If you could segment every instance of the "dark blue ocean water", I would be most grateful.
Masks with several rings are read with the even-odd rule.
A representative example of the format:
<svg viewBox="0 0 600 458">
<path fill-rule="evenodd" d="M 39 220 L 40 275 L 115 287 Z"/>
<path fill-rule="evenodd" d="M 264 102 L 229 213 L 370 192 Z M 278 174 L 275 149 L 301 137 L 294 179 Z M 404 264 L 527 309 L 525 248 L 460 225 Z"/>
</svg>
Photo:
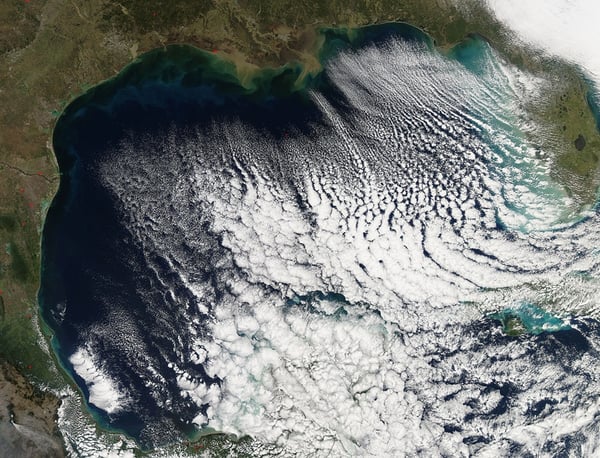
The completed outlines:
<svg viewBox="0 0 600 458">
<path fill-rule="evenodd" d="M 288 131 L 302 132 L 312 123 L 319 123 L 322 115 L 305 93 L 310 87 L 328 88 L 328 83 L 324 77 L 308 78 L 299 89 L 294 85 L 302 69 L 293 65 L 276 69 L 267 69 L 253 81 L 252 87 L 242 87 L 235 76 L 234 68 L 206 52 L 187 46 L 171 46 L 142 56 L 114 78 L 92 89 L 70 104 L 59 119 L 53 135 L 53 144 L 61 172 L 60 188 L 52 203 L 44 226 L 42 284 L 39 296 L 42 316 L 54 333 L 53 347 L 63 366 L 72 376 L 87 398 L 89 394 L 85 382 L 73 370 L 68 358 L 97 332 L 102 341 L 102 331 L 95 331 L 95 323 L 103 323 L 111 313 L 124 309 L 135 319 L 147 348 L 154 352 L 154 361 L 163 361 L 165 367 L 155 367 L 159 372 L 170 373 L 160 354 L 176 344 L 179 334 L 185 334 L 187 316 L 179 312 L 183 304 L 173 302 L 156 282 L 148 260 L 133 240 L 118 211 L 114 197 L 108 192 L 97 171 L 101 164 L 107 161 L 124 138 L 157 138 L 175 126 L 182 130 L 206 125 L 233 116 L 256 129 L 267 131 L 276 138 L 288 135 Z M 148 446 L 176 440 L 180 433 L 193 430 L 189 423 L 196 409 L 192 404 L 183 402 L 162 406 L 158 405 L 128 359 L 121 360 L 112 336 L 101 343 L 102 354 L 98 355 L 111 373 L 119 373 L 122 387 L 133 394 L 134 400 L 129 409 L 110 415 L 92 404 L 87 405 L 103 426 L 123 431 Z M 392 34 L 410 40 L 426 38 L 419 30 L 401 24 L 362 29 L 350 39 L 344 31 L 324 31 L 327 39 L 321 55 L 323 61 L 353 43 L 357 46 L 381 42 Z M 177 289 L 179 301 L 189 293 L 174 278 L 172 286 Z M 159 146 L 148 144 L 150 154 L 170 154 Z M 172 379 L 164 388 L 166 395 L 179 392 Z M 152 267 L 168 272 L 168 266 L 155 258 Z M 209 260 L 198 260 L 207 264 L 203 274 L 210 278 L 211 270 Z M 190 373 L 203 374 L 202 366 L 187 367 Z M 344 102 L 342 97 L 333 95 L 342 110 Z M 204 375 L 206 382 L 219 383 Z"/>
<path fill-rule="evenodd" d="M 126 307 L 129 313 L 135 315 L 140 330 L 148 330 L 147 344 L 159 354 L 164 346 L 162 340 L 171 341 L 185 327 L 185 323 L 177 323 L 177 304 L 170 304 L 153 282 L 152 272 L 148 272 L 148 261 L 133 242 L 115 206 L 114 199 L 99 180 L 96 169 L 116 147 L 124 135 L 142 139 L 150 132 L 153 136 L 175 124 L 181 128 L 198 125 L 228 114 L 230 110 L 263 128 L 272 130 L 280 135 L 292 124 L 297 129 L 312 116 L 307 106 L 302 112 L 291 108 L 303 105 L 300 95 L 282 99 L 268 98 L 248 102 L 222 93 L 210 84 L 187 87 L 176 81 L 150 81 L 141 84 L 117 86 L 107 99 L 93 100 L 76 109 L 68 109 L 56 130 L 54 142 L 62 173 L 60 189 L 49 211 L 44 230 L 43 281 L 40 297 L 43 317 L 55 333 L 54 346 L 64 367 L 70 370 L 68 358 L 86 340 L 89 327 L 105 318 L 108 310 Z M 132 410 L 109 418 L 105 412 L 90 405 L 93 412 L 104 423 L 138 438 L 141 430 L 148 418 L 171 420 L 184 430 L 185 405 L 163 410 L 144 398 L 145 386 L 135 384 L 139 381 L 124 360 L 124 367 L 111 367 L 111 371 L 131 372 L 127 389 L 136 393 L 139 398 Z M 163 317 L 153 309 L 172 314 L 172 329 L 166 329 L 161 322 Z M 169 61 L 172 52 L 186 52 L 185 48 L 169 49 L 157 58 Z M 71 371 L 76 381 L 87 396 L 85 382 Z M 111 361 L 118 364 L 118 356 L 98 355 Z M 180 288 L 179 297 L 186 297 L 185 288 Z M 174 383 L 167 391 L 177 389 Z M 168 367 L 159 368 L 168 373 Z"/>
<path fill-rule="evenodd" d="M 282 139 L 293 132 L 311 136 L 311 125 L 323 124 L 322 114 L 306 92 L 314 87 L 325 93 L 338 112 L 343 112 L 347 103 L 342 94 L 337 93 L 324 74 L 304 81 L 300 88 L 295 82 L 303 69 L 295 65 L 265 71 L 244 88 L 238 81 L 232 66 L 205 52 L 186 46 L 172 46 L 145 54 L 113 79 L 99 85 L 71 103 L 60 118 L 54 132 L 53 143 L 61 172 L 60 188 L 51 206 L 44 226 L 42 280 L 39 298 L 42 316 L 54 333 L 53 347 L 62 364 L 88 398 L 89 394 L 85 381 L 75 373 L 68 359 L 76 350 L 93 342 L 94 352 L 108 374 L 117 375 L 120 389 L 127 392 L 128 404 L 121 410 L 110 415 L 92 404 L 88 406 L 102 426 L 126 432 L 147 448 L 181 439 L 194 431 L 191 421 L 199 409 L 191 400 L 182 398 L 170 365 L 171 355 L 188 352 L 187 344 L 193 341 L 187 325 L 191 317 L 206 321 L 209 317 L 193 309 L 194 298 L 159 251 L 149 257 L 130 230 L 119 209 L 117 196 L 110 193 L 99 170 L 109 164 L 117 151 L 123 154 L 122 141 L 126 139 L 144 143 L 143 152 L 128 150 L 132 160 L 149 161 L 158 158 L 163 162 L 172 161 L 174 174 L 188 167 L 183 157 L 154 139 L 168 137 L 170 132 L 192 130 L 211 136 L 210 125 L 235 118 L 245 125 Z M 408 40 L 420 40 L 431 46 L 427 38 L 416 29 L 402 25 L 389 25 L 364 29 L 349 36 L 345 31 L 323 31 L 326 39 L 321 58 L 325 61 L 341 49 L 382 43 L 391 35 Z M 214 266 L 223 254 L 218 237 L 208 234 L 201 253 L 184 244 L 173 248 L 196 259 L 196 275 L 208 284 L 216 284 Z M 552 336 L 542 332 L 538 337 L 542 353 L 561 344 L 581 352 L 588 349 L 587 339 L 574 329 L 562 329 Z M 480 69 L 479 42 L 474 39 L 472 49 L 467 45 L 456 48 L 454 57 L 475 73 Z M 209 384 L 219 384 L 220 380 L 207 376 L 202 365 L 188 362 L 181 368 Z M 483 318 L 480 327 L 471 331 L 492 342 L 499 334 L 486 335 L 501 324 Z M 164 381 L 150 383 L 140 375 L 148 364 L 165 377 Z M 142 353 L 122 350 L 130 340 Z M 322 297 L 346 303 L 344 296 L 332 294 Z M 120 329 L 119 324 L 126 321 L 132 327 Z M 202 212 L 190 203 L 189 212 Z M 209 231 L 200 224 L 198 233 Z"/>
</svg>

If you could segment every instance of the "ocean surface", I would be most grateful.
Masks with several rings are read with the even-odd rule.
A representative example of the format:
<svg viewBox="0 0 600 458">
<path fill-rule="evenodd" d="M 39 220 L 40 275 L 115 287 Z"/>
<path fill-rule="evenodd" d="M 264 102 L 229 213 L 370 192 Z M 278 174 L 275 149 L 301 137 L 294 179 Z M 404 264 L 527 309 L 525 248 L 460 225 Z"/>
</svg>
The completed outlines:
<svg viewBox="0 0 600 458">
<path fill-rule="evenodd" d="M 532 128 L 521 102 L 537 100 L 547 83 L 504 63 L 483 39 L 473 36 L 442 56 L 420 30 L 399 24 L 357 30 L 324 30 L 323 73 L 301 80 L 302 68 L 292 65 L 241 78 L 234 66 L 207 52 L 181 45 L 146 53 L 115 77 L 85 93 L 65 110 L 56 127 L 53 141 L 62 176 L 44 228 L 41 306 L 43 318 L 54 332 L 53 349 L 84 394 L 90 410 L 102 427 L 125 432 L 145 448 L 154 448 L 211 430 L 253 437 L 256 455 L 274 453 L 284 456 L 313 451 L 318 456 L 448 454 L 456 456 L 491 453 L 507 456 L 588 454 L 598 450 L 600 399 L 599 329 L 600 219 L 596 207 L 581 209 L 550 176 L 551 154 L 527 143 Z"/>
</svg>

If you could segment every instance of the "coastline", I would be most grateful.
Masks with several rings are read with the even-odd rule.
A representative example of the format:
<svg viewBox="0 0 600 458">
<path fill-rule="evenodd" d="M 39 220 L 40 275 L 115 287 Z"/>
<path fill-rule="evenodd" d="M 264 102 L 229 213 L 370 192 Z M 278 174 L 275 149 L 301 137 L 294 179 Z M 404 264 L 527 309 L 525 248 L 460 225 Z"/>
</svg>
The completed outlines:
<svg viewBox="0 0 600 458">
<path fill-rule="evenodd" d="M 90 61 L 90 65 L 97 65 L 99 70 L 91 72 L 82 70 L 75 65 L 76 54 L 61 61 L 57 60 L 60 64 L 53 68 L 54 60 L 48 67 L 48 71 L 53 71 L 58 75 L 62 74 L 57 69 L 64 71 L 65 68 L 73 70 L 74 76 L 68 78 L 61 76 L 55 87 L 43 86 L 42 108 L 39 108 L 40 102 L 23 103 L 18 97 L 9 101 L 20 109 L 26 106 L 36 107 L 29 109 L 23 109 L 24 114 L 36 111 L 32 117 L 35 123 L 39 123 L 41 133 L 30 134 L 31 128 L 22 127 L 28 125 L 18 116 L 13 124 L 20 127 L 14 128 L 15 132 L 23 132 L 22 138 L 32 137 L 33 139 L 24 143 L 24 146 L 13 148 L 14 142 L 9 144 L 10 151 L 14 151 L 15 157 L 20 154 L 26 160 L 22 161 L 28 166 L 27 170 L 31 170 L 31 174 L 35 175 L 38 168 L 53 181 L 39 185 L 33 183 L 34 178 L 20 178 L 10 181 L 3 192 L 12 199 L 12 193 L 21 186 L 26 188 L 24 201 L 17 204 L 25 206 L 29 202 L 37 203 L 39 198 L 48 198 L 53 199 L 58 191 L 56 176 L 56 162 L 52 146 L 48 145 L 43 151 L 44 157 L 38 161 L 30 158 L 30 152 L 35 150 L 37 155 L 37 148 L 43 149 L 43 145 L 47 143 L 50 126 L 56 125 L 56 119 L 48 114 L 42 116 L 37 113 L 46 110 L 50 112 L 51 108 L 56 109 L 56 114 L 60 115 L 70 103 L 79 97 L 78 93 L 83 89 L 78 84 L 91 83 L 94 87 L 106 80 L 106 76 L 119 72 L 123 65 L 129 65 L 133 63 L 130 59 L 137 52 L 130 52 L 130 47 L 139 42 L 139 49 L 146 50 L 159 47 L 168 42 L 178 42 L 193 43 L 210 50 L 213 46 L 219 49 L 217 55 L 222 55 L 238 63 L 241 72 L 252 73 L 253 69 L 260 68 L 261 60 L 270 61 L 277 61 L 273 56 L 263 59 L 262 54 L 256 54 L 227 51 L 227 49 L 235 49 L 235 42 L 219 35 L 213 41 L 201 35 L 198 39 L 196 35 L 185 35 L 175 31 L 173 36 L 161 29 L 158 33 L 145 35 L 138 30 L 123 32 L 122 39 L 125 44 L 111 50 L 112 54 L 107 57 L 103 54 L 99 54 L 92 59 L 89 57 L 85 58 Z M 65 47 L 63 40 L 81 40 L 81 44 L 77 44 L 82 48 L 94 49 L 95 44 L 89 44 L 95 40 L 99 43 L 103 41 L 95 39 L 97 35 L 88 33 L 90 25 L 73 24 L 67 22 L 68 27 L 61 29 L 62 23 L 56 26 L 58 32 L 63 31 L 65 39 L 60 35 L 56 35 L 54 46 L 57 50 L 61 45 Z M 435 25 L 427 25 L 426 21 L 419 20 L 419 13 L 402 15 L 397 12 L 392 12 L 395 18 L 410 19 L 410 23 L 425 24 L 424 28 L 435 34 L 441 50 L 447 45 L 447 41 L 464 37 L 463 28 L 457 27 L 458 32 L 448 32 L 449 28 L 443 27 L 441 31 L 437 31 Z M 25 288 L 26 293 L 9 291 L 17 299 L 7 298 L 7 307 L 23 307 L 23 315 L 30 308 L 35 312 L 38 308 L 33 300 L 35 296 L 29 289 Z M 314 53 L 310 51 L 294 51 L 280 53 L 280 59 L 298 58 L 306 62 L 305 71 L 310 73 L 315 65 Z M 40 41 L 55 36 L 46 30 L 42 27 L 46 27 L 46 23 L 39 25 L 41 32 L 41 38 L 30 45 L 24 55 L 35 53 L 40 47 Z M 73 20 L 80 20 L 71 11 L 69 5 L 58 8 L 52 4 L 52 18 L 68 17 L 73 16 Z M 38 211 L 35 209 L 25 216 L 43 226 L 45 222 L 45 210 Z M 92 16 L 94 2 L 90 2 L 89 5 L 82 6 L 80 12 L 83 17 Z M 455 19 L 452 14 L 447 14 L 441 9 L 439 14 L 443 16 L 442 24 L 451 23 Z M 485 16 L 483 20 L 474 20 L 471 29 L 482 29 L 481 24 L 488 24 Z M 39 269 L 41 265 L 35 259 L 32 252 L 31 261 L 34 270 Z M 524 67 L 531 65 L 536 68 L 540 68 L 535 58 L 530 62 L 524 62 Z M 493 39 L 498 36 L 495 30 L 490 36 L 490 41 L 498 46 L 499 41 Z M 11 84 L 7 83 L 9 90 L 5 92 L 12 97 L 19 92 L 11 90 Z M 47 10 L 42 10 L 44 4 L 40 1 L 40 16 L 49 14 Z M 26 372 L 27 362 L 23 362 L 23 366 L 19 366 L 19 371 Z M 42 47 L 44 59 L 51 60 L 50 54 L 46 57 L 47 51 Z M 78 30 L 82 30 L 85 34 L 82 39 L 78 37 Z M 25 302 L 20 299 L 24 296 L 28 299 L 26 305 L 20 305 Z M 379 13 L 383 19 L 389 20 L 385 13 Z M 157 21 L 157 29 L 162 25 L 160 17 Z M 57 24 L 55 19 L 50 19 L 49 25 Z M 23 66 L 25 75 L 29 75 L 27 66 Z M 369 22 L 373 19 L 367 16 L 363 21 Z M 37 238 L 37 246 L 41 246 L 41 240 Z M 15 159 L 17 164 L 22 168 L 22 163 Z M 499 46 L 506 51 L 506 45 Z M 36 88 L 34 81 L 30 86 Z M 19 82 L 19 73 L 15 73 Z M 32 88 L 32 93 L 35 97 L 36 93 Z M 8 128 L 11 133 L 12 123 Z M 293 47 L 297 44 L 293 43 L 289 47 Z M 33 236 L 37 237 L 37 233 L 33 232 Z M 148 15 L 151 9 L 148 5 Z M 12 305 L 17 302 L 19 305 Z M 37 1 L 35 7 L 38 8 Z M 508 57 L 512 62 L 512 57 Z M 37 130 L 38 124 L 35 124 Z"/>
<path fill-rule="evenodd" d="M 157 81 L 168 88 L 175 87 L 188 91 L 195 85 L 215 85 L 217 93 L 236 99 L 249 99 L 259 104 L 268 103 L 270 98 L 304 97 L 306 91 L 323 84 L 319 75 L 328 60 L 344 49 L 364 46 L 400 34 L 406 38 L 424 41 L 430 48 L 432 44 L 429 37 L 417 28 L 405 23 L 400 23 L 356 29 L 336 29 L 323 31 L 323 44 L 319 52 L 320 69 L 318 73 L 305 73 L 300 63 L 295 62 L 274 68 L 255 69 L 250 73 L 239 74 L 235 65 L 221 56 L 192 46 L 176 44 L 150 51 L 138 57 L 124 68 L 119 74 L 89 89 L 70 103 L 58 117 L 53 134 L 52 148 L 60 168 L 61 181 L 45 220 L 42 241 L 42 276 L 38 302 L 45 329 L 49 330 L 49 344 L 58 366 L 83 399 L 88 413 L 102 430 L 110 434 L 124 434 L 124 430 L 107 424 L 105 412 L 89 402 L 87 389 L 75 381 L 81 379 L 73 370 L 56 337 L 56 324 L 48 309 L 44 309 L 44 294 L 55 281 L 46 264 L 48 256 L 47 234 L 56 212 L 60 213 L 69 198 L 69 187 L 72 182 L 72 168 L 78 160 L 69 150 L 69 132 L 78 132 L 77 128 L 69 125 L 81 118 L 87 107 L 92 107 L 97 110 L 113 110 L 115 104 L 127 102 L 130 87 L 143 87 Z M 192 430 L 189 440 L 213 441 L 224 436 L 216 431 L 205 434 L 201 431 Z M 118 91 L 120 86 L 125 97 L 116 102 L 112 95 Z M 139 94 L 133 93 L 132 97 L 137 100 Z M 151 106 L 152 100 L 143 100 Z"/>
<path fill-rule="evenodd" d="M 89 104 L 109 109 L 112 102 L 110 95 L 119 84 L 124 81 L 126 86 L 142 85 L 147 81 L 157 80 L 166 85 L 174 84 L 194 86 L 194 80 L 223 86 L 222 93 L 228 93 L 233 97 L 246 97 L 264 99 L 273 96 L 283 97 L 302 92 L 320 83 L 319 72 L 309 71 L 299 63 L 292 63 L 273 68 L 269 67 L 264 68 L 240 66 L 227 59 L 227 55 L 220 55 L 187 45 L 174 44 L 145 53 L 126 66 L 119 74 L 91 88 L 68 104 L 59 117 L 53 131 L 53 149 L 56 153 L 57 162 L 68 168 L 61 168 L 61 187 L 67 177 L 70 158 L 68 153 L 61 157 L 60 151 L 65 148 L 61 140 L 57 140 L 63 133 L 63 129 L 69 130 L 69 117 L 77 118 L 80 112 Z M 376 36 L 378 28 L 386 33 L 397 32 L 399 27 L 428 40 L 428 46 L 433 47 L 432 39 L 417 28 L 405 23 L 389 24 L 356 29 L 324 29 L 324 35 L 329 37 L 324 39 L 318 52 L 320 69 L 331 56 L 348 46 L 361 46 L 372 38 L 369 32 Z M 162 73 L 163 68 L 158 64 L 170 51 L 176 56 L 188 52 L 196 57 L 191 60 L 182 59 L 180 69 L 168 68 L 168 72 Z M 88 411 L 103 430 L 109 433 L 123 433 L 122 430 L 111 428 L 94 413 L 97 409 L 92 407 L 85 401 Z M 59 364 L 73 381 L 74 376 L 71 370 L 67 368 L 63 361 Z M 443 50 L 449 55 L 464 42 L 460 42 L 453 48 Z M 196 75 L 184 84 L 182 79 L 189 75 L 188 71 Z M 60 187 L 53 201 L 53 207 L 60 192 Z"/>
</svg>

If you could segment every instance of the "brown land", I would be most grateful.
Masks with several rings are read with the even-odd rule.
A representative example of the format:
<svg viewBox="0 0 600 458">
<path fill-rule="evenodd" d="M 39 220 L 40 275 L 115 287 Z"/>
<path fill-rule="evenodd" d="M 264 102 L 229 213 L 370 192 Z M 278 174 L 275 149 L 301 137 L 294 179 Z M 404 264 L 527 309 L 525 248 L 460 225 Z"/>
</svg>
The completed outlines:
<svg viewBox="0 0 600 458">
<path fill-rule="evenodd" d="M 114 75 L 140 53 L 170 43 L 187 43 L 212 50 L 248 69 L 279 65 L 296 59 L 311 69 L 317 69 L 315 31 L 320 26 L 356 26 L 392 21 L 404 21 L 419 26 L 432 35 L 439 46 L 446 47 L 472 33 L 484 34 L 508 60 L 527 70 L 552 79 L 555 90 L 549 92 L 545 100 L 528 108 L 534 118 L 545 126 L 544 135 L 532 139 L 542 148 L 556 152 L 554 177 L 565 184 L 582 205 L 592 201 L 598 184 L 598 159 L 600 140 L 593 117 L 585 102 L 586 87 L 576 70 L 564 64 L 554 63 L 513 43 L 510 36 L 484 9 L 468 0 L 461 12 L 444 0 L 42 0 L 3 0 L 0 4 L 0 244 L 0 434 L 0 443 L 7 444 L 7 456 L 60 456 L 55 425 L 57 398 L 36 388 L 43 383 L 56 387 L 68 382 L 55 374 L 55 364 L 40 347 L 36 331 L 40 257 L 40 236 L 46 208 L 58 186 L 59 175 L 50 142 L 54 122 L 69 101 L 86 89 Z M 585 139 L 585 147 L 577 140 L 581 134 Z"/>
</svg>

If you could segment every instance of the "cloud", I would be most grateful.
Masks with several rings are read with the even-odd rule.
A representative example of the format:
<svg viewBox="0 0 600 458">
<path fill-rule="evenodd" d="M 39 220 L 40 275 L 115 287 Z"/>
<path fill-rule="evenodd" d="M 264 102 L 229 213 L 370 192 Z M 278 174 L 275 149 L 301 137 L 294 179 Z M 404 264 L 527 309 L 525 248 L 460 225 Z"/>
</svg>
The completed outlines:
<svg viewBox="0 0 600 458">
<path fill-rule="evenodd" d="M 600 56 L 597 45 L 600 41 L 600 29 L 597 24 L 600 17 L 600 3 L 594 0 L 529 0 L 525 1 L 515 0 L 486 0 L 498 18 L 516 32 L 524 41 L 529 42 L 551 54 L 555 55 L 580 66 L 596 84 L 600 91 Z"/>
</svg>

